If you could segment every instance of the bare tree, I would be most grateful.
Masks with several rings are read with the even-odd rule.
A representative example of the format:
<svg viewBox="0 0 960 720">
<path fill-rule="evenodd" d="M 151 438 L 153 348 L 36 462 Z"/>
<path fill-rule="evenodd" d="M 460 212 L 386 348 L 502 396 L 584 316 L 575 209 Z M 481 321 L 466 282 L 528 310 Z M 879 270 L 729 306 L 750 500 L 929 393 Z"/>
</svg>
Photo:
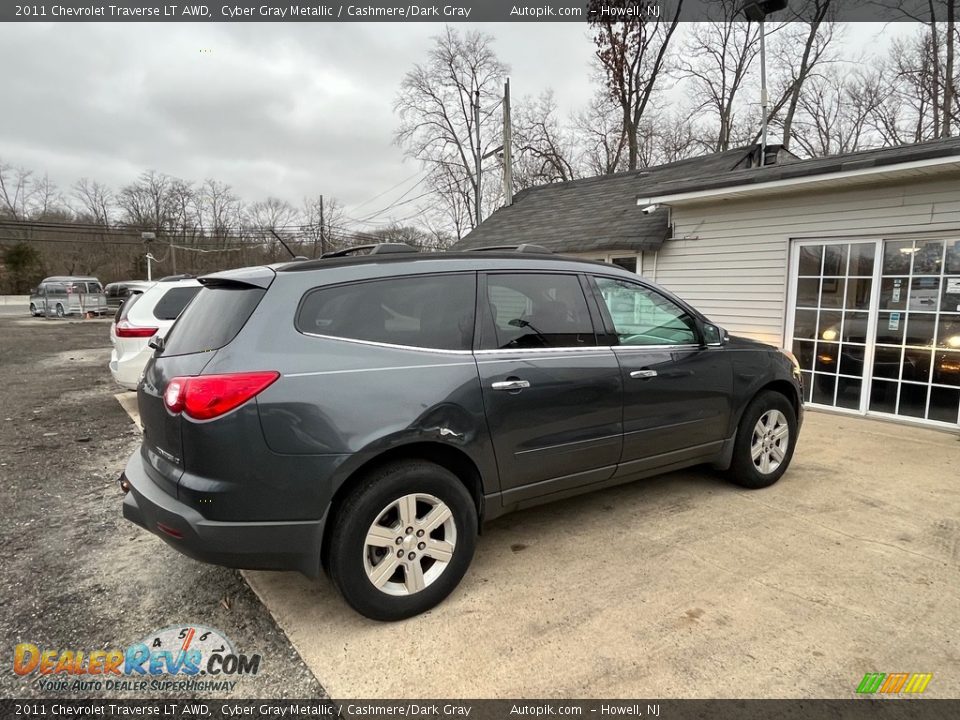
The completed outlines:
<svg viewBox="0 0 960 720">
<path fill-rule="evenodd" d="M 316 258 L 324 252 L 337 248 L 338 244 L 335 240 L 337 229 L 342 228 L 345 220 L 343 205 L 336 198 L 317 195 L 304 198 L 301 212 L 302 218 L 305 224 L 303 233 L 306 240 L 312 247 L 313 254 Z"/>
<path fill-rule="evenodd" d="M 23 220 L 29 216 L 32 206 L 35 190 L 32 171 L 22 167 L 15 167 L 0 161 L 0 213 L 16 220 Z"/>
<path fill-rule="evenodd" d="M 155 232 L 162 232 L 169 228 L 174 215 L 173 197 L 171 192 L 175 179 L 168 175 L 151 170 L 141 173 L 136 181 L 121 188 L 116 200 L 123 214 L 123 219 L 126 224 L 141 228 L 147 228 Z"/>
<path fill-rule="evenodd" d="M 515 156 L 514 179 L 519 190 L 533 185 L 572 180 L 576 174 L 575 162 L 576 146 L 574 134 L 563 124 L 551 89 L 534 98 L 526 98 L 518 104 L 514 117 L 513 138 Z"/>
<path fill-rule="evenodd" d="M 73 185 L 73 196 L 79 204 L 79 213 L 94 223 L 103 226 L 109 226 L 113 213 L 113 204 L 114 200 L 112 191 L 106 186 L 96 181 L 83 177 Z"/>
<path fill-rule="evenodd" d="M 226 243 L 230 230 L 231 225 L 235 225 L 242 215 L 241 201 L 234 193 L 230 185 L 208 177 L 204 182 L 200 189 L 197 200 L 199 208 L 200 224 L 207 236 L 222 243 Z"/>
<path fill-rule="evenodd" d="M 460 233 L 464 224 L 472 228 L 482 219 L 485 209 L 478 216 L 473 206 L 473 195 L 482 184 L 476 172 L 475 153 L 477 132 L 480 137 L 481 154 L 485 154 L 500 142 L 501 113 L 497 111 L 503 81 L 508 67 L 498 59 L 492 48 L 493 37 L 476 31 L 461 34 L 449 25 L 436 37 L 425 64 L 416 64 L 405 76 L 394 105 L 401 121 L 394 138 L 409 157 L 415 158 L 431 170 L 429 185 L 437 194 L 443 196 L 450 223 Z M 473 108 L 478 97 L 481 109 L 479 130 L 476 125 Z M 457 193 L 461 196 L 455 200 L 445 195 Z"/>
<path fill-rule="evenodd" d="M 590 21 L 596 47 L 595 55 L 603 74 L 606 89 L 610 96 L 620 106 L 627 148 L 627 167 L 631 170 L 638 168 L 639 156 L 637 132 L 667 64 L 669 47 L 679 22 L 683 0 L 677 0 L 670 19 L 647 20 L 636 16 L 628 20 L 613 20 L 609 14 L 600 14 L 600 7 L 633 8 L 639 7 L 634 0 L 590 0 L 588 11 L 593 18 L 602 17 L 609 19 Z"/>
<path fill-rule="evenodd" d="M 837 67 L 831 67 L 824 72 L 808 78 L 798 99 L 794 120 L 791 126 L 791 137 L 800 151 L 813 157 L 854 152 L 868 147 L 880 141 L 870 129 L 870 120 L 884 101 L 883 80 L 875 70 L 863 69 L 846 72 Z"/>
<path fill-rule="evenodd" d="M 611 99 L 607 93 L 601 92 L 594 96 L 586 108 L 575 114 L 573 124 L 580 148 L 580 162 L 584 175 L 593 176 L 613 173 L 626 168 L 625 150 L 626 146 L 626 137 L 623 130 L 622 115 L 619 108 Z"/>
<path fill-rule="evenodd" d="M 738 107 L 738 94 L 760 49 L 760 25 L 738 19 L 736 10 L 740 0 L 720 0 L 716 8 L 720 19 L 694 25 L 684 45 L 683 58 L 678 71 L 680 77 L 689 80 L 692 86 L 690 93 L 695 100 L 694 115 L 707 117 L 714 129 L 714 141 L 707 144 L 710 150 L 716 152 L 730 149 Z"/>
</svg>

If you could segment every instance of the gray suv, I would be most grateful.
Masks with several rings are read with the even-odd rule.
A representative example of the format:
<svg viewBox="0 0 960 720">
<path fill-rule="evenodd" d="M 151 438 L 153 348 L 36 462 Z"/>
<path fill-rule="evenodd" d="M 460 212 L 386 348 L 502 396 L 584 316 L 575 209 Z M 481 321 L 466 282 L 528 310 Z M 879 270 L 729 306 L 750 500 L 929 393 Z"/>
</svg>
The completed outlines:
<svg viewBox="0 0 960 720">
<path fill-rule="evenodd" d="M 400 244 L 369 247 L 367 252 L 217 273 L 200 279 L 203 287 L 163 341 L 158 339 L 137 393 L 145 436 L 120 477 L 124 516 L 195 559 L 243 568 L 298 570 L 313 578 L 324 568 L 351 607 L 371 618 L 393 621 L 425 611 L 444 599 L 460 582 L 471 560 L 481 523 L 514 510 L 694 465 L 713 464 L 740 485 L 755 489 L 776 483 L 791 462 L 801 421 L 801 375 L 792 355 L 755 341 L 731 337 L 682 300 L 616 266 L 551 255 L 532 247 L 424 255 Z"/>
</svg>

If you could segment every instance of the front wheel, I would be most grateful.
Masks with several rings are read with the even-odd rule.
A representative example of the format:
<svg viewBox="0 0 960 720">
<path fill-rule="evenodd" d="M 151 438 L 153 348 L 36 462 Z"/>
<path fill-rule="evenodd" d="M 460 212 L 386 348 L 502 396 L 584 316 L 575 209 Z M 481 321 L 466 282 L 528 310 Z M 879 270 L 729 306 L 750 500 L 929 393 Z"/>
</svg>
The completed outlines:
<svg viewBox="0 0 960 720">
<path fill-rule="evenodd" d="M 37 310 L 36 306 L 34 303 L 30 303 L 29 311 L 30 311 L 30 316 L 35 317 L 39 314 Z"/>
<path fill-rule="evenodd" d="M 787 398 L 778 392 L 764 391 L 757 396 L 746 409 L 738 428 L 729 475 L 730 479 L 737 484 L 752 489 L 764 488 L 774 484 L 785 473 L 792 459 L 797 435 L 797 424 L 795 410 Z"/>
<path fill-rule="evenodd" d="M 392 463 L 369 473 L 338 508 L 330 538 L 329 563 L 330 576 L 350 606 L 372 620 L 391 621 L 411 617 L 432 608 L 448 596 L 459 583 L 472 559 L 477 531 L 477 512 L 473 499 L 459 478 L 440 466 L 423 460 Z"/>
<path fill-rule="evenodd" d="M 56 306 L 56 317 L 61 318 L 65 317 L 65 312 L 64 308 L 62 304 L 58 303 Z"/>
</svg>

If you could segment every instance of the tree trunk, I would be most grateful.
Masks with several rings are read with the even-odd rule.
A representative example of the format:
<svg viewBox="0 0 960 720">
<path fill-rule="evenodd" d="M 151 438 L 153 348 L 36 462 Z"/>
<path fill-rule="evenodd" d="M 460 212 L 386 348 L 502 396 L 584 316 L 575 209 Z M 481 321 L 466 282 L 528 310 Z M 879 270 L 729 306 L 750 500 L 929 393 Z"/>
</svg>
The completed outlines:
<svg viewBox="0 0 960 720">
<path fill-rule="evenodd" d="M 942 137 L 951 137 L 951 118 L 953 110 L 954 96 L 953 98 L 954 86 L 955 20 L 955 0 L 947 0 L 947 32 L 945 78 L 943 96 L 942 123 Z"/>
</svg>

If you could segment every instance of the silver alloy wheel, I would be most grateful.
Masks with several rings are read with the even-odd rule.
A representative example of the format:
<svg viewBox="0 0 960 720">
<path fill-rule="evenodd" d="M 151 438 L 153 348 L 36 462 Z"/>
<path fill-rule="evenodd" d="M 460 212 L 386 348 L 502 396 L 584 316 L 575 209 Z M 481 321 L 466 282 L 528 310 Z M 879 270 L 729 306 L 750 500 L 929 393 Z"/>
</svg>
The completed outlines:
<svg viewBox="0 0 960 720">
<path fill-rule="evenodd" d="M 789 445 L 789 426 L 785 415 L 777 409 L 771 409 L 762 415 L 755 425 L 751 441 L 751 455 L 753 463 L 758 472 L 764 475 L 771 474 L 777 470 L 785 459 Z"/>
<path fill-rule="evenodd" d="M 62 305 L 58 303 L 56 306 L 56 313 L 57 317 L 63 318 L 65 316 L 65 312 L 64 309 Z"/>
<path fill-rule="evenodd" d="M 382 510 L 368 531 L 364 541 L 363 556 L 364 568 L 371 583 L 384 593 L 399 596 L 411 595 L 422 590 L 437 580 L 452 560 L 456 544 L 456 525 L 450 508 L 435 496 L 422 492 L 404 496 L 392 502 Z"/>
</svg>

